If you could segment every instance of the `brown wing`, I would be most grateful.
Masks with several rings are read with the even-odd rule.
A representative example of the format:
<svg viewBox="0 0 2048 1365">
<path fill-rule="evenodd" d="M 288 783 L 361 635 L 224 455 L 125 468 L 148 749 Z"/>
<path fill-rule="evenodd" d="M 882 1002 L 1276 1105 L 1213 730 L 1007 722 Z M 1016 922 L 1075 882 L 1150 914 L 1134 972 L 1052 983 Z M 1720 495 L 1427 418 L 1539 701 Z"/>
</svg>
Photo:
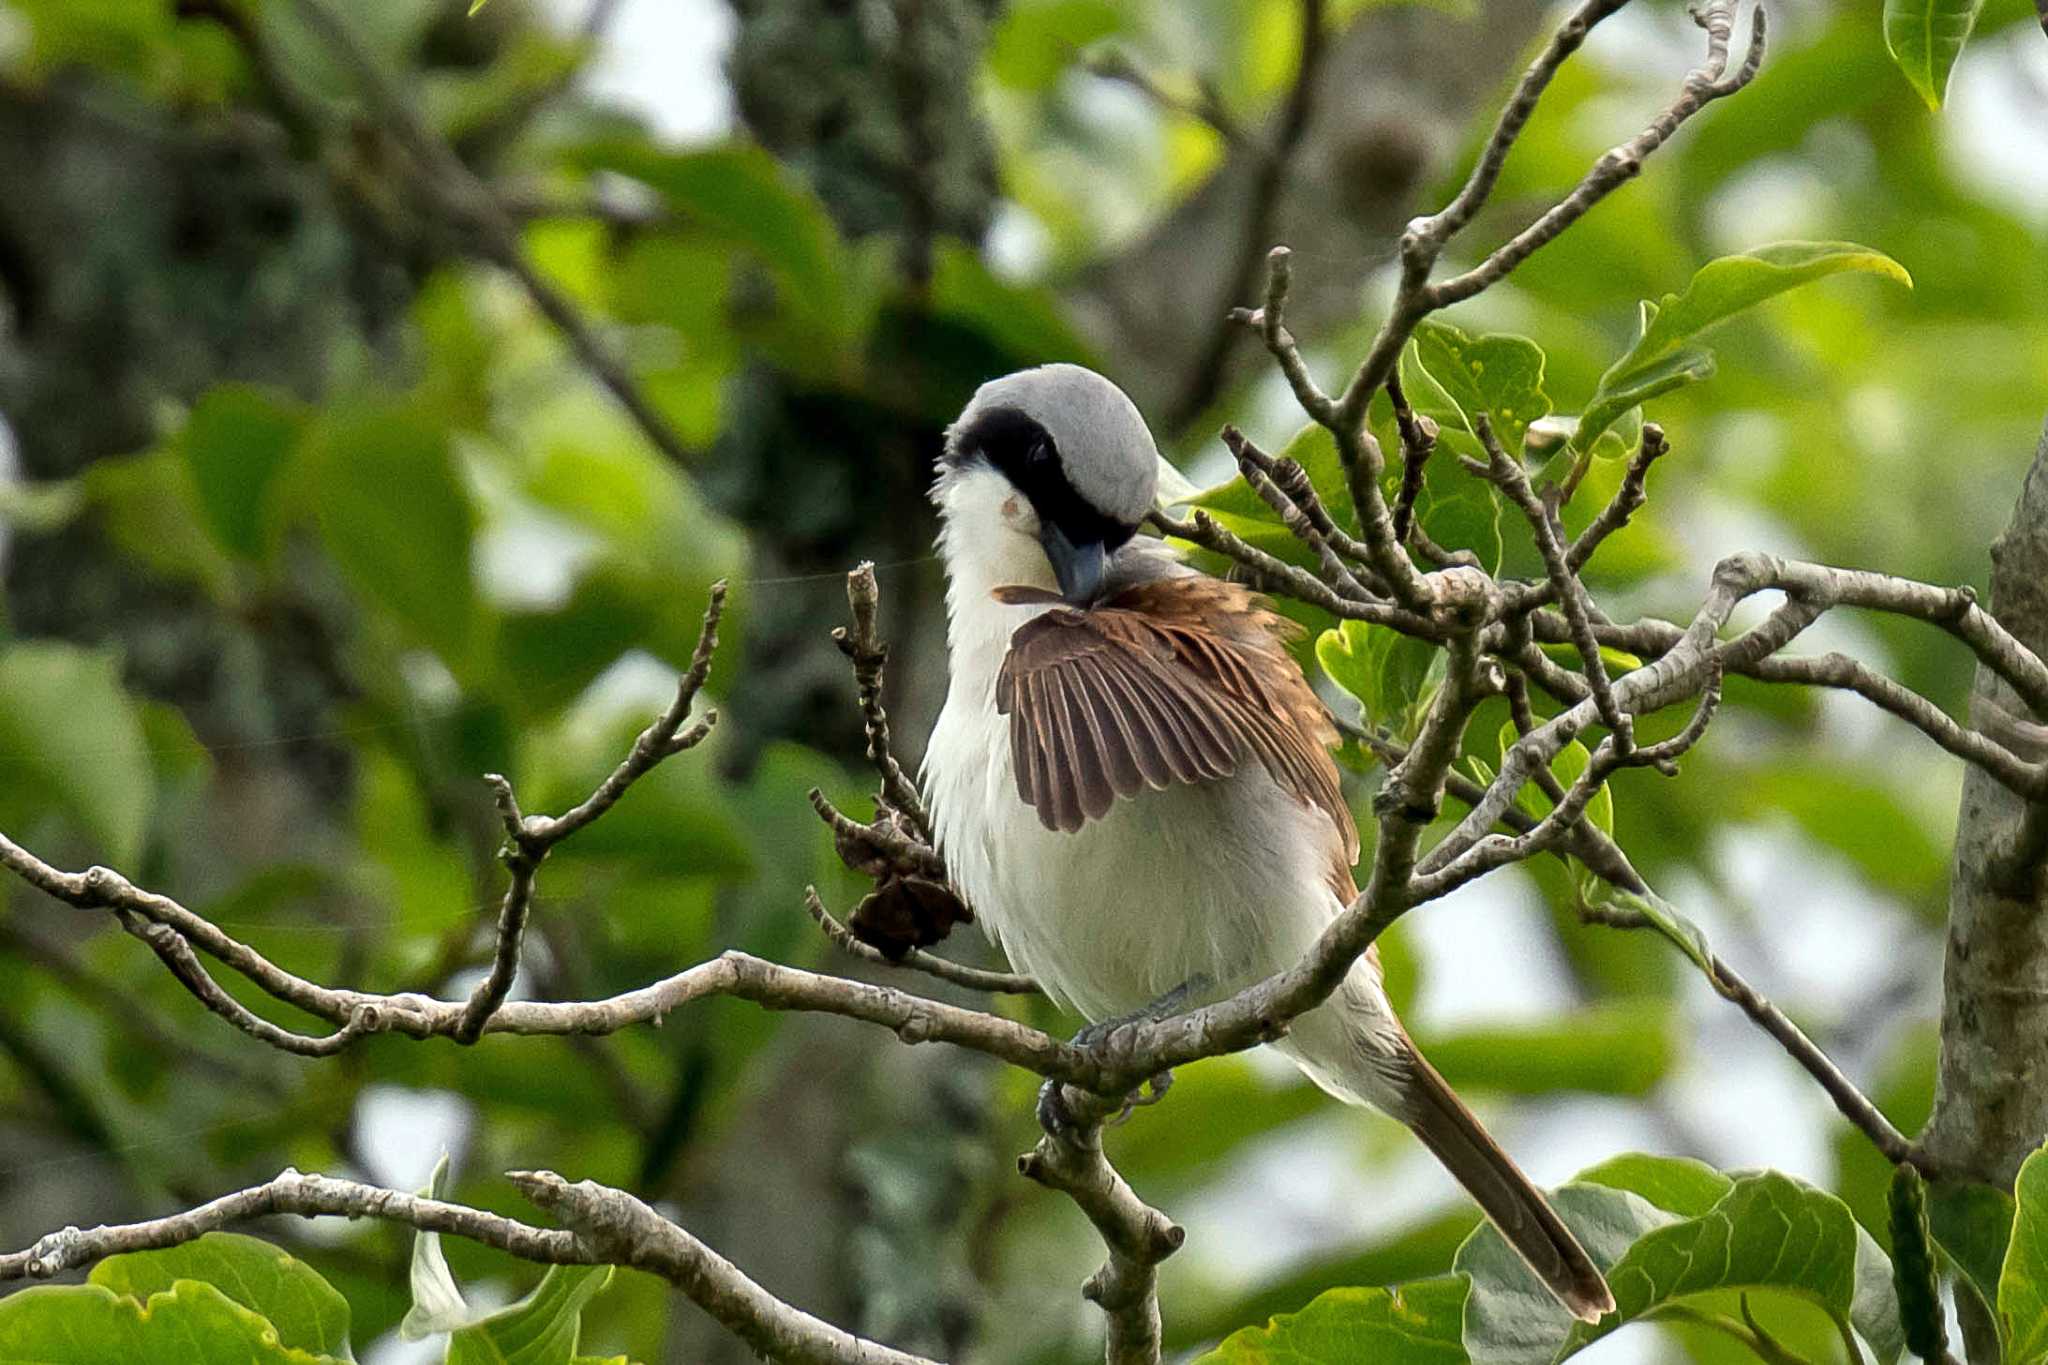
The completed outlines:
<svg viewBox="0 0 2048 1365">
<path fill-rule="evenodd" d="M 1106 814 L 1117 797 L 1229 776 L 1249 757 L 1261 763 L 1281 787 L 1328 815 L 1343 838 L 1345 882 L 1359 842 L 1329 751 L 1335 730 L 1283 645 L 1295 628 L 1238 585 L 1190 575 L 1131 587 L 1086 611 L 1057 606 L 1016 630 L 995 687 L 998 711 L 1008 716 L 1017 791 L 1047 827 L 1070 832 Z"/>
</svg>

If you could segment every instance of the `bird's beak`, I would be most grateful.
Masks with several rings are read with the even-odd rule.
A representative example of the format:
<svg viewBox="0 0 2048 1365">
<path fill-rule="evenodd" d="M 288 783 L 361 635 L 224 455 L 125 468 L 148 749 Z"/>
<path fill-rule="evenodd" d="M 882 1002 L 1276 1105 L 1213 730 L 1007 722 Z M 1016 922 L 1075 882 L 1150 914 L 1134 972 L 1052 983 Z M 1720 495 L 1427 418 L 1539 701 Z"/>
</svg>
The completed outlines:
<svg viewBox="0 0 2048 1365">
<path fill-rule="evenodd" d="M 1063 597 L 1072 606 L 1088 606 L 1100 592 L 1106 573 L 1107 555 L 1102 542 L 1092 541 L 1076 544 L 1055 524 L 1047 522 L 1041 526 L 1040 541 L 1053 570 Z"/>
</svg>

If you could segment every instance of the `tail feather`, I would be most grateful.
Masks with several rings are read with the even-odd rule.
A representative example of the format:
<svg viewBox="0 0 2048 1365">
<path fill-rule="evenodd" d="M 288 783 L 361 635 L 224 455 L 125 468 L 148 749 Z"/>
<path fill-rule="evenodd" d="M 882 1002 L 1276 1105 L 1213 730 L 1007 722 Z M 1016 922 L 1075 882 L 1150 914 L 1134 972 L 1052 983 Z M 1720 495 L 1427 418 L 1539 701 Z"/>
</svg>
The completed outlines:
<svg viewBox="0 0 2048 1365">
<path fill-rule="evenodd" d="M 1511 1246 L 1576 1317 L 1592 1323 L 1615 1309 L 1615 1301 L 1600 1271 L 1543 1195 L 1487 1132 L 1440 1075 L 1411 1045 L 1408 1051 L 1413 1063 L 1405 1088 L 1407 1104 L 1399 1115 L 1471 1196 Z"/>
</svg>

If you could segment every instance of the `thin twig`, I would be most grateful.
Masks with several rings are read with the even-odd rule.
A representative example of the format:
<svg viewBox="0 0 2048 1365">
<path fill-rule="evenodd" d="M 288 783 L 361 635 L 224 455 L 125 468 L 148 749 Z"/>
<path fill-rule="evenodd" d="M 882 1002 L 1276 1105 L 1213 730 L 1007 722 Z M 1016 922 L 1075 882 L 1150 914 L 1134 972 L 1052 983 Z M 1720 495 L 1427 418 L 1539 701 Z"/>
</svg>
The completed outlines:
<svg viewBox="0 0 2048 1365">
<path fill-rule="evenodd" d="M 500 856 L 510 874 L 495 933 L 491 969 L 472 991 L 453 1037 L 465 1044 L 477 1041 L 492 1013 L 503 1004 L 516 977 L 536 876 L 552 847 L 608 812 L 633 783 L 668 757 L 694 747 L 707 736 L 717 717 L 712 711 L 685 729 L 694 701 L 709 675 L 726 594 L 724 580 L 712 584 L 691 663 L 679 680 L 675 696 L 667 708 L 637 736 L 629 753 L 586 799 L 557 817 L 522 815 L 511 784 L 502 775 L 488 774 L 507 837 Z"/>
<path fill-rule="evenodd" d="M 847 575 L 847 593 L 853 621 L 851 630 L 835 628 L 831 637 L 850 661 L 854 671 L 867 741 L 867 756 L 881 776 L 883 801 L 904 816 L 927 845 L 933 841 L 933 827 L 918 791 L 893 753 L 888 718 L 880 696 L 888 649 L 878 634 L 879 595 L 872 562 L 864 562 Z"/>
<path fill-rule="evenodd" d="M 987 970 L 957 963 L 922 949 L 912 948 L 901 959 L 893 959 L 859 938 L 831 914 L 814 888 L 806 888 L 805 900 L 807 910 L 832 943 L 850 956 L 872 965 L 894 967 L 921 971 L 938 979 L 970 989 L 999 994 L 1042 994 L 1042 989 L 1032 978 L 1019 974 Z"/>
<path fill-rule="evenodd" d="M 547 1264 L 593 1264 L 601 1258 L 574 1232 L 539 1228 L 503 1216 L 439 1200 L 346 1180 L 287 1169 L 276 1178 L 167 1217 L 123 1225 L 104 1225 L 90 1229 L 70 1227 L 45 1235 L 24 1251 L 0 1255 L 0 1282 L 22 1279 L 46 1279 L 115 1255 L 183 1245 L 209 1232 L 262 1217 L 274 1215 L 368 1217 L 403 1223 L 419 1230 L 459 1236 L 502 1250 L 522 1259 Z"/>
<path fill-rule="evenodd" d="M 1865 1135 L 1892 1164 L 1916 1164 L 1930 1177 L 1938 1173 L 1926 1169 L 1915 1147 L 1803 1031 L 1716 955 L 1708 952 L 1705 977 L 1715 992 L 1733 1003 L 1769 1034 L 1825 1091 L 1840 1113 Z M 1652 926 L 1637 910 L 1611 905 L 1581 905 L 1580 914 L 1584 921 L 1625 929 L 1644 929 Z"/>
<path fill-rule="evenodd" d="M 1703 5 L 1698 15 L 1709 36 L 1707 60 L 1687 77 L 1682 94 L 1636 137 L 1604 154 L 1572 192 L 1467 272 L 1427 287 L 1424 296 L 1428 309 L 1444 307 L 1468 299 L 1499 282 L 1543 246 L 1554 240 L 1613 190 L 1640 173 L 1645 159 L 1659 148 L 1681 124 L 1711 102 L 1739 91 L 1757 74 L 1764 54 L 1766 25 L 1763 7 L 1752 10 L 1749 48 L 1742 64 L 1733 75 L 1725 75 L 1728 52 L 1728 27 L 1732 24 L 1733 0 Z"/>
<path fill-rule="evenodd" d="M 1248 140 L 1235 118 L 1223 102 L 1214 82 L 1204 77 L 1196 79 L 1196 95 L 1191 98 L 1175 93 L 1120 48 L 1083 58 L 1081 65 L 1090 73 L 1102 79 L 1130 87 L 1167 112 L 1191 118 L 1206 125 L 1232 147 L 1247 145 Z"/>
<path fill-rule="evenodd" d="M 1585 588 L 1568 563 L 1554 509 L 1536 495 L 1524 469 L 1499 444 L 1486 413 L 1475 416 L 1475 432 L 1489 456 L 1486 475 L 1508 495 L 1529 522 L 1555 596 L 1565 614 L 1581 657 L 1582 671 L 1603 724 L 1613 733 L 1618 748 L 1624 755 L 1633 745 L 1633 722 L 1614 700 L 1613 688 L 1593 632 Z"/>
<path fill-rule="evenodd" d="M 1339 529 L 1320 503 L 1299 465 L 1289 461 L 1292 470 L 1302 475 L 1292 493 L 1283 490 L 1275 480 L 1277 463 L 1233 426 L 1224 427 L 1221 438 L 1237 460 L 1243 477 L 1256 494 L 1278 514 L 1286 528 L 1317 557 L 1322 576 L 1334 591 L 1355 599 L 1370 600 L 1376 596 L 1364 585 L 1332 544 L 1339 539 L 1365 553 L 1364 549 Z"/>
<path fill-rule="evenodd" d="M 1627 525 L 1634 513 L 1647 503 L 1646 482 L 1650 467 L 1669 450 L 1663 429 L 1655 423 L 1644 423 L 1638 449 L 1631 458 L 1620 485 L 1612 498 L 1572 543 L 1566 555 L 1567 566 L 1574 572 L 1582 570 L 1600 546 L 1610 535 Z"/>
<path fill-rule="evenodd" d="M 1397 539 L 1404 544 L 1408 543 L 1412 530 L 1416 529 L 1415 508 L 1423 486 L 1427 463 L 1435 449 L 1439 432 L 1436 423 L 1427 417 L 1417 417 L 1409 405 L 1397 369 L 1387 376 L 1385 387 L 1392 405 L 1402 445 L 1403 461 L 1402 478 L 1392 510 L 1392 526 Z"/>
</svg>

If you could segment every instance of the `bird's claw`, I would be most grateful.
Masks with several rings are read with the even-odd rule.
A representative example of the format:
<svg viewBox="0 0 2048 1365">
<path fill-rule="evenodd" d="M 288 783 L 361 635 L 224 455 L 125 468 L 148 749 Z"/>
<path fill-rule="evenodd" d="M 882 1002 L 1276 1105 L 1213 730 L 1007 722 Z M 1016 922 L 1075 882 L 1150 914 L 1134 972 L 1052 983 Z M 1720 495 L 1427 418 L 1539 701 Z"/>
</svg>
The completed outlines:
<svg viewBox="0 0 2048 1365">
<path fill-rule="evenodd" d="M 1156 1104 L 1165 1097 L 1173 1082 L 1173 1073 L 1169 1070 L 1149 1078 L 1145 1085 L 1129 1093 L 1125 1098 L 1118 1112 L 1105 1121 L 1105 1126 L 1116 1127 L 1128 1121 L 1136 1109 Z"/>
<path fill-rule="evenodd" d="M 1041 1085 L 1036 1104 L 1036 1115 L 1041 1129 L 1058 1140 L 1072 1142 L 1089 1125 L 1076 1115 L 1066 1099 L 1062 1082 L 1049 1079 Z M 1167 1093 L 1173 1082 L 1172 1071 L 1165 1071 L 1148 1079 L 1144 1085 L 1126 1095 L 1117 1112 L 1100 1121 L 1101 1126 L 1117 1127 L 1128 1121 L 1136 1109 L 1158 1103 Z"/>
</svg>

